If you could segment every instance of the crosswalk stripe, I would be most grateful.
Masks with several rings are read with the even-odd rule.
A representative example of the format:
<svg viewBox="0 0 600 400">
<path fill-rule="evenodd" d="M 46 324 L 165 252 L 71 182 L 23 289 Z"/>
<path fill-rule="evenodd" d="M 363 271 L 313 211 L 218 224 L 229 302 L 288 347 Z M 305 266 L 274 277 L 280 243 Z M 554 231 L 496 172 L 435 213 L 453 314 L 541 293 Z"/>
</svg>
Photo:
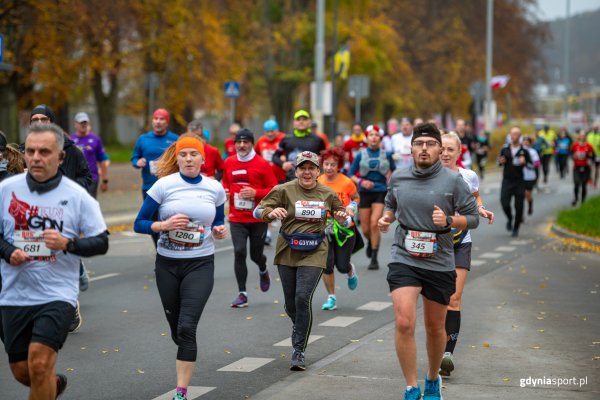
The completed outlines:
<svg viewBox="0 0 600 400">
<path fill-rule="evenodd" d="M 496 248 L 495 251 L 507 252 L 511 252 L 515 250 L 517 248 L 513 246 L 500 246 Z"/>
<path fill-rule="evenodd" d="M 351 317 L 339 316 L 323 322 L 318 325 L 321 326 L 342 327 L 346 327 L 362 319 L 362 317 Z"/>
<path fill-rule="evenodd" d="M 188 386 L 187 397 L 188 400 L 192 400 L 197 398 L 217 388 L 215 387 L 189 386 Z M 174 389 L 151 400 L 172 400 L 175 394 L 175 389 Z"/>
<path fill-rule="evenodd" d="M 381 311 L 388 307 L 392 305 L 392 303 L 390 302 L 383 302 L 373 301 L 368 303 L 367 303 L 357 308 L 357 310 L 376 311 Z"/>
<path fill-rule="evenodd" d="M 485 258 L 494 259 L 499 258 L 504 254 L 498 253 L 488 252 L 480 255 L 481 258 Z"/>
<path fill-rule="evenodd" d="M 273 346 L 284 347 L 292 347 L 291 338 L 288 338 L 274 344 Z M 319 335 L 310 335 L 309 337 L 308 344 L 310 344 L 324 337 L 325 336 Z"/>
<path fill-rule="evenodd" d="M 89 281 L 92 282 L 96 281 L 113 277 L 118 276 L 121 274 L 119 273 L 109 273 L 107 274 L 96 276 L 89 278 Z"/>
<path fill-rule="evenodd" d="M 514 245 L 525 245 L 529 244 L 530 241 L 528 240 L 513 240 L 509 242 L 509 244 Z"/>
<path fill-rule="evenodd" d="M 231 372 L 251 372 L 275 360 L 274 358 L 263 358 L 245 357 L 237 361 L 221 368 L 216 371 L 222 371 Z"/>
<path fill-rule="evenodd" d="M 485 260 L 472 260 L 471 263 L 472 266 L 479 266 L 483 265 L 487 263 Z"/>
</svg>

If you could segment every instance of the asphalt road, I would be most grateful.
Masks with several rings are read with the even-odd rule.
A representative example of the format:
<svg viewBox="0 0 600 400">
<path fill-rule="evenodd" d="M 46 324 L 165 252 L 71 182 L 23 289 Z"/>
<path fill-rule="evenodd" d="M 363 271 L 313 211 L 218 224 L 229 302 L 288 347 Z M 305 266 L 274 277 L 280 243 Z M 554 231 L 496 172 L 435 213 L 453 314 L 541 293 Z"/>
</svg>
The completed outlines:
<svg viewBox="0 0 600 400">
<path fill-rule="evenodd" d="M 144 399 L 171 398 L 166 394 L 176 386 L 175 363 L 176 347 L 171 340 L 156 288 L 153 271 L 154 249 L 149 237 L 127 232 L 111 235 L 111 245 L 108 255 L 86 260 L 93 277 L 89 290 L 80 296 L 83 324 L 78 332 L 71 334 L 59 355 L 57 370 L 68 375 L 69 385 L 62 399 Z M 198 330 L 199 358 L 191 384 L 197 388 L 200 399 L 246 399 L 280 381 L 291 373 L 288 368 L 291 347 L 276 345 L 290 337 L 291 324 L 283 309 L 283 297 L 275 266 L 269 266 L 272 279 L 271 289 L 263 294 L 258 287 L 258 268 L 249 261 L 248 289 L 250 306 L 246 309 L 232 309 L 228 306 L 238 291 L 233 272 L 233 255 L 230 239 L 218 243 L 214 289 L 200 321 Z M 367 260 L 363 252 L 353 259 L 359 270 L 359 285 L 356 291 L 350 292 L 342 275 L 336 274 L 338 311 L 322 311 L 320 307 L 327 295 L 321 283 L 314 297 L 314 320 L 312 333 L 316 340 L 307 348 L 307 364 L 314 363 L 391 322 L 392 314 L 386 279 L 388 255 L 392 237 L 391 233 L 384 236 L 380 254 L 381 270 L 366 271 Z M 473 280 L 502 266 L 515 261 L 547 243 L 547 227 L 558 209 L 570 206 L 572 188 L 570 177 L 563 181 L 553 181 L 538 193 L 534 213 L 522 227 L 520 237 L 514 239 L 504 230 L 505 220 L 499 205 L 499 181 L 497 175 L 484 182 L 481 189 L 487 208 L 496 212 L 497 222 L 490 226 L 483 221 L 473 236 L 473 267 L 469 279 Z M 8 367 L 6 354 L 0 355 L 0 398 L 26 398 L 28 391 L 13 380 Z M 265 252 L 269 260 L 273 260 L 273 249 L 267 247 Z M 368 304 L 378 310 L 357 309 Z"/>
</svg>

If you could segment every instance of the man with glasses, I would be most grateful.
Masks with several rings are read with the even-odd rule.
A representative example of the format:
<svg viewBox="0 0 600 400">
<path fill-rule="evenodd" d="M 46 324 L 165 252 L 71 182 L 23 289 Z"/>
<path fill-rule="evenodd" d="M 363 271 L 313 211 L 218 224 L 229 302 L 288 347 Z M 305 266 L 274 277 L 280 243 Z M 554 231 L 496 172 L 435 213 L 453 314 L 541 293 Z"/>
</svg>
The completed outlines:
<svg viewBox="0 0 600 400">
<path fill-rule="evenodd" d="M 294 115 L 294 119 L 293 123 L 294 131 L 290 134 L 285 136 L 281 141 L 278 148 L 273 156 L 272 160 L 274 164 L 282 167 L 286 172 L 286 180 L 290 181 L 296 178 L 295 171 L 295 162 L 298 155 L 304 151 L 309 151 L 319 155 L 322 150 L 325 150 L 326 146 L 322 139 L 311 131 L 311 125 L 312 123 L 310 114 L 304 110 L 298 110 Z"/>
<path fill-rule="evenodd" d="M 69 137 L 82 152 L 86 160 L 92 176 L 92 183 L 88 190 L 92 197 L 97 198 L 97 190 L 100 183 L 100 191 L 105 192 L 108 188 L 108 173 L 109 159 L 102 142 L 101 138 L 91 131 L 90 118 L 86 112 L 80 112 L 75 115 L 75 133 Z M 101 183 L 99 181 L 101 176 L 102 180 Z"/>
<path fill-rule="evenodd" d="M 421 390 L 417 383 L 417 368 L 415 332 L 418 296 L 422 294 L 428 358 L 428 371 L 425 377 L 423 400 L 441 399 L 441 379 L 439 371 L 446 343 L 445 319 L 451 295 L 455 292 L 456 280 L 452 228 L 473 229 L 478 226 L 478 214 L 476 201 L 459 173 L 444 167 L 439 160 L 442 150 L 440 132 L 434 124 L 426 123 L 415 126 L 411 145 L 414 164 L 408 168 L 396 169 L 392 175 L 386 197 L 384 214 L 377 224 L 382 232 L 387 232 L 392 222 L 398 219 L 387 278 L 394 306 L 395 320 L 395 342 L 397 354 L 407 385 L 404 400 L 421 399 Z"/>
</svg>

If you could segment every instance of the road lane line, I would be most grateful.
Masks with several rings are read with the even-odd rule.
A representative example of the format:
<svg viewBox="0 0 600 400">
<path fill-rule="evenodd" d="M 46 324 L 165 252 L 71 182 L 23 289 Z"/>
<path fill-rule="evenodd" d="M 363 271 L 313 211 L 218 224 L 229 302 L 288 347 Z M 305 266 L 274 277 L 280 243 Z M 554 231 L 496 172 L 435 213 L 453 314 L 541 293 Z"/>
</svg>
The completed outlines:
<svg viewBox="0 0 600 400">
<path fill-rule="evenodd" d="M 323 322 L 318 325 L 321 326 L 342 327 L 346 327 L 362 319 L 362 317 L 351 317 L 339 316 Z"/>
<path fill-rule="evenodd" d="M 274 358 L 261 358 L 249 357 L 245 357 L 237 361 L 221 368 L 216 371 L 239 372 L 251 372 L 275 360 Z"/>
<path fill-rule="evenodd" d="M 483 265 L 487 263 L 485 260 L 472 260 L 471 263 L 472 266 L 479 266 Z"/>
<path fill-rule="evenodd" d="M 291 338 L 288 338 L 274 344 L 273 346 L 284 347 L 292 347 Z M 308 344 L 310 344 L 324 337 L 325 336 L 319 335 L 310 335 L 309 337 Z"/>
<path fill-rule="evenodd" d="M 526 245 L 530 243 L 530 241 L 528 240 L 513 240 L 509 242 L 509 244 L 514 245 Z"/>
<path fill-rule="evenodd" d="M 479 257 L 483 258 L 494 259 L 499 258 L 504 254 L 498 253 L 488 252 L 480 255 Z"/>
<path fill-rule="evenodd" d="M 516 247 L 512 246 L 500 246 L 496 248 L 495 251 L 506 252 L 510 252 L 515 251 Z"/>
<path fill-rule="evenodd" d="M 110 273 L 93 277 L 92 277 L 88 280 L 91 282 L 109 278 L 113 277 L 118 276 L 121 274 L 119 273 Z"/>
<path fill-rule="evenodd" d="M 373 301 L 368 303 L 367 303 L 357 308 L 357 310 L 376 311 L 381 311 L 387 308 L 393 304 L 390 302 L 383 302 Z"/>
<path fill-rule="evenodd" d="M 187 397 L 188 400 L 192 400 L 197 398 L 217 388 L 215 387 L 188 386 Z M 172 400 L 175 394 L 175 389 L 168 392 L 151 400 Z"/>
</svg>

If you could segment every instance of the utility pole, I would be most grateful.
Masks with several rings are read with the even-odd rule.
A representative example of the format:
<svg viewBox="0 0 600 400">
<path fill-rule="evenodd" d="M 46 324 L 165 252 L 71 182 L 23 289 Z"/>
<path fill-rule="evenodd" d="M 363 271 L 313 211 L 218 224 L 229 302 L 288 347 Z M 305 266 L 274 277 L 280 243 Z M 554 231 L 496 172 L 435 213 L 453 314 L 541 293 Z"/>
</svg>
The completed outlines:
<svg viewBox="0 0 600 400">
<path fill-rule="evenodd" d="M 485 90 L 485 104 L 484 108 L 485 120 L 485 130 L 491 131 L 493 124 L 491 113 L 492 90 L 490 84 L 492 73 L 493 45 L 493 0 L 487 0 L 487 19 L 486 42 L 486 67 Z"/>
<path fill-rule="evenodd" d="M 330 117 L 331 125 L 329 137 L 333 141 L 337 133 L 337 129 L 336 106 L 337 103 L 336 98 L 336 73 L 335 60 L 337 48 L 337 32 L 338 14 L 339 0 L 335 0 L 334 3 L 333 31 L 333 38 L 331 66 L 331 91 L 332 89 L 331 98 L 331 119 Z"/>
<path fill-rule="evenodd" d="M 569 70 L 570 34 L 570 29 L 569 25 L 570 21 L 570 0 L 566 0 L 566 8 L 565 31 L 564 60 L 563 61 L 563 83 L 565 92 L 563 99 L 563 125 L 569 129 L 569 120 L 568 115 L 569 107 L 568 103 L 569 91 L 569 77 L 570 73 Z"/>
<path fill-rule="evenodd" d="M 324 28 L 325 5 L 325 0 L 317 0 L 317 26 L 315 52 L 315 71 L 316 93 L 315 115 L 312 117 L 313 121 L 317 123 L 318 129 L 323 130 L 323 98 L 324 76 L 324 67 L 325 53 L 324 36 L 325 26 Z"/>
</svg>

